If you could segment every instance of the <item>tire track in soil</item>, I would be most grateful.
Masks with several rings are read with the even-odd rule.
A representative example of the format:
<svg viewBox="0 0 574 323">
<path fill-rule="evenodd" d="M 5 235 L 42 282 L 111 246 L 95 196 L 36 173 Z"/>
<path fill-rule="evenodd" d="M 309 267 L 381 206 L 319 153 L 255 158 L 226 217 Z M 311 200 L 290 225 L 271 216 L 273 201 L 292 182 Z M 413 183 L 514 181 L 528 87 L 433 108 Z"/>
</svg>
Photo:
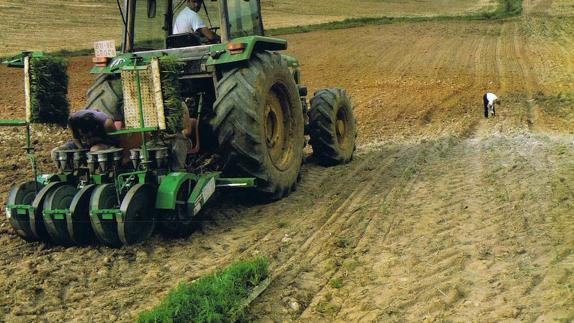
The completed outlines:
<svg viewBox="0 0 574 323">
<path fill-rule="evenodd" d="M 475 138 L 452 143 L 427 159 L 409 190 L 381 202 L 391 216 L 373 218 L 361 240 L 351 254 L 343 259 L 340 271 L 330 277 L 340 277 L 343 287 L 326 286 L 314 297 L 315 312 L 310 305 L 300 320 L 305 321 L 329 320 L 350 321 L 449 319 L 464 321 L 475 320 L 498 320 L 502 318 L 534 320 L 553 302 L 552 298 L 540 299 L 541 287 L 546 292 L 556 290 L 556 281 L 565 282 L 574 278 L 566 268 L 574 268 L 572 249 L 564 248 L 556 253 L 559 260 L 556 265 L 548 266 L 548 250 L 558 236 L 564 237 L 564 224 L 556 225 L 551 237 L 545 236 L 542 227 L 550 224 L 540 222 L 549 207 L 547 198 L 542 201 L 529 196 L 542 196 L 547 179 L 553 177 L 564 184 L 553 174 L 556 170 L 548 158 L 557 143 L 550 140 L 544 143 L 532 135 L 525 134 L 513 137 Z M 569 292 L 563 282 L 558 289 L 560 295 Z M 566 310 L 571 302 L 565 298 L 560 304 Z M 530 306 L 523 301 L 511 302 L 527 296 Z M 566 194 L 572 198 L 572 189 L 568 186 Z M 537 181 L 528 180 L 540 172 Z M 572 216 L 568 216 L 564 223 L 572 223 Z M 359 264 L 354 268 L 350 264 Z"/>
<path fill-rule="evenodd" d="M 417 153 L 405 168 L 401 176 L 401 181 L 397 182 L 387 193 L 374 195 L 371 199 L 376 203 L 374 208 L 365 211 L 366 227 L 352 230 L 359 233 L 350 235 L 358 238 L 358 242 L 347 247 L 345 251 L 337 256 L 337 270 L 327 277 L 326 281 L 345 281 L 350 274 L 351 268 L 360 263 L 369 263 L 363 259 L 364 255 L 378 249 L 377 244 L 386 243 L 388 236 L 398 229 L 404 229 L 404 220 L 401 212 L 389 212 L 399 206 L 406 197 L 411 193 L 419 175 L 428 161 L 430 153 L 438 148 L 436 144 L 420 145 Z M 358 299 L 354 298 L 349 299 L 348 295 L 341 296 L 337 295 L 337 287 L 333 287 L 333 283 L 323 285 L 321 289 L 315 294 L 311 303 L 300 316 L 298 320 L 305 321 L 330 320 L 334 319 L 346 321 L 367 320 L 374 320 L 374 316 L 357 316 L 357 310 L 356 305 L 359 299 L 367 299 L 375 297 L 376 293 L 369 295 L 362 293 Z M 346 309 L 354 312 L 354 316 L 350 317 L 340 313 Z M 352 290 L 359 289 L 364 285 L 345 287 Z M 448 151 L 449 143 L 446 148 L 443 153 Z"/>
<path fill-rule="evenodd" d="M 365 226 L 363 219 L 359 218 L 373 193 L 379 190 L 385 190 L 388 185 L 393 182 L 398 170 L 402 169 L 402 164 L 407 162 L 412 155 L 414 148 L 410 147 L 401 149 L 398 153 L 383 159 L 371 172 L 375 172 L 375 176 L 369 176 L 368 180 L 362 183 L 358 189 L 352 189 L 349 194 L 345 194 L 335 205 L 324 210 L 310 210 L 313 219 L 318 216 L 314 213 L 320 212 L 323 219 L 319 228 L 314 228 L 311 234 L 299 243 L 294 254 L 281 257 L 279 261 L 282 265 L 274 270 L 274 277 L 280 277 L 271 284 L 268 295 L 266 291 L 261 297 L 260 304 L 256 307 L 267 307 L 266 298 L 274 298 L 279 297 L 288 291 L 297 294 L 288 296 L 300 300 L 304 306 L 309 302 L 304 295 L 312 295 L 314 290 L 328 282 L 314 282 L 309 286 L 298 286 L 294 290 L 292 283 L 299 278 L 305 280 L 307 276 L 314 274 L 321 276 L 321 280 L 331 272 L 330 266 L 332 266 L 330 258 L 333 253 L 337 253 L 337 244 L 351 244 L 354 242 L 338 235 L 333 237 L 332 232 L 344 232 L 350 227 L 361 232 L 361 228 Z M 380 152 L 370 152 L 379 159 L 381 157 Z M 349 178 L 347 184 L 351 182 L 357 178 Z"/>
<path fill-rule="evenodd" d="M 505 317 L 531 321 L 541 314 L 541 306 L 533 294 L 534 317 L 526 313 L 526 302 L 507 302 L 506 299 L 515 299 L 531 293 L 544 279 L 544 270 L 539 270 L 537 264 L 546 263 L 540 268 L 553 268 L 543 259 L 545 252 L 541 252 L 540 247 L 549 244 L 549 237 L 540 234 L 539 227 L 543 218 L 549 207 L 547 198 L 535 199 L 530 196 L 549 196 L 542 191 L 548 186 L 548 179 L 555 177 L 556 167 L 548 158 L 558 143 L 552 139 L 543 141 L 530 133 L 516 136 L 487 139 L 471 149 L 480 153 L 480 163 L 485 169 L 481 187 L 488 192 L 490 196 L 481 218 L 472 220 L 473 228 L 469 237 L 474 241 L 484 240 L 475 253 L 476 255 L 465 276 L 481 278 L 473 282 L 474 286 L 489 286 L 481 288 L 473 288 L 467 297 L 479 302 L 482 313 L 476 310 L 474 315 L 482 315 L 483 319 L 490 320 Z M 517 268 L 512 264 L 519 264 Z"/>
</svg>

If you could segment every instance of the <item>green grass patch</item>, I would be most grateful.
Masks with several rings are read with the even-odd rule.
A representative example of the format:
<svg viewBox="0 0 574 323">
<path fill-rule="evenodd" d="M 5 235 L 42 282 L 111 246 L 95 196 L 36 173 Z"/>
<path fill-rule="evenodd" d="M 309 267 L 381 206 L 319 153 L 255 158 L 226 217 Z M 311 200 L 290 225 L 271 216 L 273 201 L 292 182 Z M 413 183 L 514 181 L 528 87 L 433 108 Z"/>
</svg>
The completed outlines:
<svg viewBox="0 0 574 323">
<path fill-rule="evenodd" d="M 342 279 L 338 278 L 336 278 L 330 281 L 330 286 L 333 288 L 338 289 L 342 288 L 343 284 Z"/>
<path fill-rule="evenodd" d="M 64 59 L 57 57 L 45 56 L 43 57 L 30 59 L 30 89 L 31 111 L 31 123 L 44 123 L 66 125 L 69 114 L 69 102 L 67 98 L 68 82 L 67 69 L 68 63 Z"/>
<path fill-rule="evenodd" d="M 236 263 L 226 269 L 204 277 L 192 283 L 182 283 L 168 294 L 161 304 L 154 309 L 139 315 L 138 322 L 233 322 L 243 318 L 245 309 L 243 305 L 244 300 L 249 296 L 253 288 L 268 277 L 268 267 L 269 263 L 266 258 L 259 258 L 252 261 Z"/>
<path fill-rule="evenodd" d="M 279 220 L 277 223 L 277 226 L 280 228 L 285 228 L 289 226 L 289 222 L 283 220 Z"/>
</svg>

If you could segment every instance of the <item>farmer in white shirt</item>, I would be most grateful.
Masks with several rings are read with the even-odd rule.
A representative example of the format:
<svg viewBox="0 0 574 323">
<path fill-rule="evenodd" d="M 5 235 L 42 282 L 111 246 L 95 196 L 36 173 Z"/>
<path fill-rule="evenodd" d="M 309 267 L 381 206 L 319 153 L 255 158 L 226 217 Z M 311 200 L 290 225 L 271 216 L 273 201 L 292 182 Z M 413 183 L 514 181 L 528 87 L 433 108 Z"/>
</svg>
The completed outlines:
<svg viewBox="0 0 574 323">
<path fill-rule="evenodd" d="M 497 96 L 493 93 L 487 92 L 483 97 L 484 108 L 484 112 L 485 118 L 488 118 L 490 114 L 491 112 L 493 117 L 495 116 L 495 104 L 500 102 Z"/>
<path fill-rule="evenodd" d="M 173 34 L 189 33 L 194 32 L 199 32 L 204 36 L 212 43 L 216 43 L 220 41 L 220 37 L 208 28 L 206 26 L 204 22 L 197 12 L 200 10 L 204 0 L 187 0 L 187 5 L 177 16 L 174 23 L 173 30 Z"/>
</svg>

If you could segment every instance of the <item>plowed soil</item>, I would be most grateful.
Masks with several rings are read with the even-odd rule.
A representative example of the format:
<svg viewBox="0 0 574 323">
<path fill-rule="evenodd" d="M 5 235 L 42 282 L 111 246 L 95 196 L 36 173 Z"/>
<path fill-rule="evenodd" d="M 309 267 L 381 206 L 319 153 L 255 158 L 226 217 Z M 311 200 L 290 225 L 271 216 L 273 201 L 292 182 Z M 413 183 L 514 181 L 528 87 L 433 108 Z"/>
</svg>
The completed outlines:
<svg viewBox="0 0 574 323">
<path fill-rule="evenodd" d="M 264 255 L 271 259 L 272 285 L 250 306 L 250 320 L 266 321 L 502 321 L 571 321 L 574 317 L 574 117 L 574 24 L 572 6 L 563 1 L 525 1 L 526 14 L 520 18 L 495 22 L 456 21 L 395 24 L 288 36 L 291 52 L 302 61 L 303 79 L 311 91 L 328 86 L 345 87 L 352 96 L 359 125 L 359 148 L 354 162 L 329 169 L 306 162 L 297 191 L 281 201 L 264 205 L 244 205 L 228 194 L 219 195 L 204 213 L 202 227 L 188 239 L 169 240 L 157 235 L 141 245 L 114 250 L 95 245 L 83 248 L 65 248 L 23 241 L 16 236 L 3 216 L 0 220 L 0 322 L 73 321 L 85 322 L 130 321 L 142 310 L 150 308 L 182 280 L 191 280 L 241 259 Z M 0 205 L 11 185 L 31 175 L 21 149 L 23 134 L 18 130 L 4 130 L 0 139 Z M 2 118 L 21 116 L 20 71 L 0 68 L 0 110 Z M 84 57 L 71 60 L 71 98 L 74 109 L 81 109 L 91 78 L 86 74 L 91 58 Z M 46 151 L 67 137 L 65 131 L 40 127 L 36 128 L 43 170 L 50 171 Z M 491 90 L 503 99 L 494 119 L 483 118 L 482 95 Z"/>
</svg>

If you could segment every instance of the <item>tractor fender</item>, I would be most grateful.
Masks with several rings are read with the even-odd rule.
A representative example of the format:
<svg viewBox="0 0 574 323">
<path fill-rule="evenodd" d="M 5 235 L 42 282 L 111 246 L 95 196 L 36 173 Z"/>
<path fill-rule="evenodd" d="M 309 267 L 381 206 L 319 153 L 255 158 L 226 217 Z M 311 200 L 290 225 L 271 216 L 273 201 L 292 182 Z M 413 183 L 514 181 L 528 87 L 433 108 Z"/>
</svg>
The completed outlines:
<svg viewBox="0 0 574 323">
<path fill-rule="evenodd" d="M 227 64 L 236 63 L 249 60 L 255 51 L 278 51 L 287 49 L 287 40 L 277 38 L 261 36 L 248 36 L 236 38 L 227 43 L 212 45 L 210 49 L 210 53 L 206 65 L 211 66 L 219 66 Z M 238 45 L 243 50 L 232 50 L 227 46 L 231 44 Z"/>
<path fill-rule="evenodd" d="M 193 174 L 176 172 L 177 173 L 171 173 L 162 179 L 157 193 L 156 200 L 155 204 L 157 209 L 170 210 L 175 209 L 176 203 L 177 194 L 181 186 L 188 180 L 197 181 L 197 176 Z"/>
<path fill-rule="evenodd" d="M 298 60 L 294 57 L 288 55 L 282 54 L 281 53 L 281 58 L 286 62 L 295 80 L 296 84 L 300 85 L 301 83 L 301 79 L 300 64 Z M 303 95 L 301 96 L 307 96 L 305 95 L 307 94 Z"/>
</svg>

